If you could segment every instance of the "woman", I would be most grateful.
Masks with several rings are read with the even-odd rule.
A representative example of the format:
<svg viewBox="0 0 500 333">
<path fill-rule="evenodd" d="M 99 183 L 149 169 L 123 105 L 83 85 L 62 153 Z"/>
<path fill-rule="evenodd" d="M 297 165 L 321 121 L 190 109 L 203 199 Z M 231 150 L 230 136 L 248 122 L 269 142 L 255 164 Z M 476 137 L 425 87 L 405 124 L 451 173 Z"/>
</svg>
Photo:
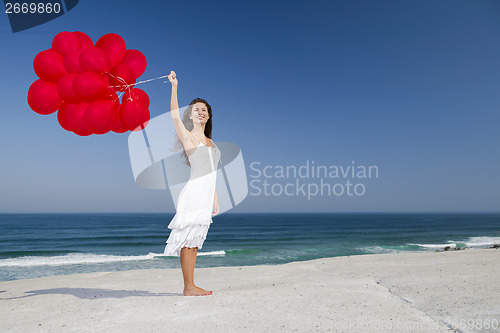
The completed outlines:
<svg viewBox="0 0 500 333">
<path fill-rule="evenodd" d="M 204 100 L 199 98 L 193 100 L 185 111 L 182 120 L 179 113 L 177 97 L 177 90 L 178 82 L 175 72 L 171 71 L 168 77 L 172 85 L 171 104 L 171 116 L 175 126 L 178 139 L 183 149 L 183 155 L 187 164 L 191 167 L 189 180 L 180 193 L 176 207 L 176 214 L 168 226 L 171 231 L 164 253 L 166 255 L 179 256 L 184 280 L 184 286 L 183 295 L 188 296 L 212 295 L 212 292 L 198 287 L 194 284 L 193 278 L 198 249 L 201 249 L 214 215 L 218 214 L 219 208 L 215 185 L 218 163 L 220 159 L 220 151 L 211 139 L 212 121 L 212 113 L 210 105 Z"/>
</svg>

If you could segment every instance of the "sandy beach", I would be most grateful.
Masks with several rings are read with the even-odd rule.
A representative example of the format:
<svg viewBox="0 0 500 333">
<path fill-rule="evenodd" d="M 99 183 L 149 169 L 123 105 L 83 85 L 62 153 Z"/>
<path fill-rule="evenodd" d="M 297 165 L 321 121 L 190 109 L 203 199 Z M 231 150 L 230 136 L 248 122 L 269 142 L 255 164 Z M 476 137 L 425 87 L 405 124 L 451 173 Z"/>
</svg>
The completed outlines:
<svg viewBox="0 0 500 333">
<path fill-rule="evenodd" d="M 499 332 L 500 314 L 500 249 L 467 249 L 458 251 L 380 254 L 329 258 L 278 265 L 202 268 L 195 268 L 195 281 L 199 286 L 214 292 L 212 296 L 182 296 L 183 287 L 180 269 L 156 269 L 78 274 L 0 282 L 0 331 L 7 332 L 265 332 Z"/>
</svg>

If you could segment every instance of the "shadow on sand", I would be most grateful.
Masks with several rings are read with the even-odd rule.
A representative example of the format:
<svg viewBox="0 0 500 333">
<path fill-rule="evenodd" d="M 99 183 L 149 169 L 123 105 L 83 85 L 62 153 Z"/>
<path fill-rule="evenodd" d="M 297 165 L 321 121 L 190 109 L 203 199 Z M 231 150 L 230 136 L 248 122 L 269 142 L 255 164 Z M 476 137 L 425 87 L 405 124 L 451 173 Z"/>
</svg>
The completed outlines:
<svg viewBox="0 0 500 333">
<path fill-rule="evenodd" d="M 148 291 L 132 290 L 115 290 L 109 289 L 87 288 L 53 288 L 51 289 L 47 289 L 27 291 L 27 295 L 8 298 L 0 298 L 0 300 L 6 300 L 23 298 L 41 295 L 61 294 L 72 295 L 81 299 L 91 299 L 114 298 L 137 297 L 172 296 L 183 296 L 183 293 L 153 293 Z"/>
</svg>

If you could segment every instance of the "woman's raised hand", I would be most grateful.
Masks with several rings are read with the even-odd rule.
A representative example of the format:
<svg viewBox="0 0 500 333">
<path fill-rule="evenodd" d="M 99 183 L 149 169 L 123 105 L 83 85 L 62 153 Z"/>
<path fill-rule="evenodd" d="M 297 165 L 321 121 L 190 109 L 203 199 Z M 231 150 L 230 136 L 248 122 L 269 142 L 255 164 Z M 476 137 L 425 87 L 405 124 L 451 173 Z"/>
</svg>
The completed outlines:
<svg viewBox="0 0 500 333">
<path fill-rule="evenodd" d="M 172 86 L 176 86 L 178 85 L 178 81 L 176 77 L 176 73 L 173 71 L 172 70 L 168 76 L 169 81 L 171 82 Z"/>
</svg>

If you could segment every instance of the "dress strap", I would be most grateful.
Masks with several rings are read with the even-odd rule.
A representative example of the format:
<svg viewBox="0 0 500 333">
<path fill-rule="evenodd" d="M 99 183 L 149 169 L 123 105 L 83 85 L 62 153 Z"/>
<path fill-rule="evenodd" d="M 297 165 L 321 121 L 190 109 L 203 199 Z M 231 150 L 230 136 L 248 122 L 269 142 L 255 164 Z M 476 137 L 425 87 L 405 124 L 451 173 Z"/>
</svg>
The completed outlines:
<svg viewBox="0 0 500 333">
<path fill-rule="evenodd" d="M 199 142 L 200 140 L 200 143 L 208 147 L 211 147 L 207 145 L 202 143 L 201 141 L 197 136 L 192 133 Z M 211 138 L 207 138 L 214 144 L 215 148 L 218 148 L 216 144 L 215 143 Z"/>
</svg>

